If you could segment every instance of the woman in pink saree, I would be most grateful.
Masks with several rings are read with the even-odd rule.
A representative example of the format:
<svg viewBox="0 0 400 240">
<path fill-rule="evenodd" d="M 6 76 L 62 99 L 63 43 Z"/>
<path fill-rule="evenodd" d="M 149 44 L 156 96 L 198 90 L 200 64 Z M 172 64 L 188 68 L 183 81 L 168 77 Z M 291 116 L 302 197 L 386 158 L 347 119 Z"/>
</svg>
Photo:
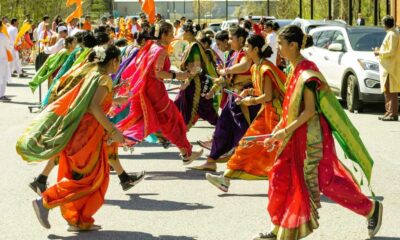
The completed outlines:
<svg viewBox="0 0 400 240">
<path fill-rule="evenodd" d="M 190 164 L 194 160 L 202 155 L 202 151 L 192 151 L 192 146 L 189 142 L 186 135 L 187 129 L 182 117 L 176 106 L 169 97 L 164 84 L 163 80 L 176 78 L 178 80 L 184 80 L 188 78 L 189 74 L 185 72 L 179 73 L 171 72 L 170 69 L 171 64 L 167 52 L 168 47 L 174 38 L 172 25 L 166 22 L 162 22 L 155 25 L 151 30 L 151 34 L 155 41 L 148 41 L 138 54 L 135 60 L 130 63 L 130 64 L 122 74 L 120 86 L 117 89 L 117 94 L 121 96 L 129 96 L 129 102 L 112 110 L 109 115 L 113 117 L 129 106 L 129 115 L 119 122 L 117 126 L 128 140 L 128 145 L 132 146 L 140 142 L 149 135 L 156 132 L 161 131 L 164 137 L 179 148 L 184 165 Z"/>
</svg>

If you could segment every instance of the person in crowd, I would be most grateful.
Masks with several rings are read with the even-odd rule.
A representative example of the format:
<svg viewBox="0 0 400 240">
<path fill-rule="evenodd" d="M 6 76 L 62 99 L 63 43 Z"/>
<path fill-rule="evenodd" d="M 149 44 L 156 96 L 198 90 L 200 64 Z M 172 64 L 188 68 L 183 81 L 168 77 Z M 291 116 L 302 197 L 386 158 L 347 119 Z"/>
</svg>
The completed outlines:
<svg viewBox="0 0 400 240">
<path fill-rule="evenodd" d="M 368 223 L 368 233 L 371 239 L 376 235 L 380 228 L 382 221 L 383 206 L 381 202 L 370 199 L 362 193 L 349 169 L 343 165 L 336 155 L 334 136 L 338 139 L 347 157 L 359 165 L 370 183 L 373 162 L 358 133 L 315 64 L 302 56 L 300 51 L 313 45 L 313 37 L 304 33 L 297 25 L 288 25 L 278 34 L 278 41 L 282 56 L 288 59 L 291 65 L 289 74 L 287 79 L 281 119 L 269 137 L 264 140 L 265 147 L 272 149 L 278 147 L 277 159 L 269 173 L 268 208 L 273 230 L 258 234 L 253 240 L 281 240 L 288 239 L 295 240 L 307 237 L 318 227 L 318 210 L 321 206 L 321 193 L 342 206 L 364 217 Z"/>
<path fill-rule="evenodd" d="M 286 75 L 266 59 L 272 54 L 272 50 L 265 41 L 263 37 L 259 35 L 252 35 L 247 39 L 246 48 L 246 53 L 253 63 L 251 70 L 252 76 L 253 88 L 246 89 L 241 92 L 242 100 L 237 100 L 237 104 L 243 104 L 247 106 L 261 104 L 262 108 L 246 132 L 244 137 L 267 134 L 271 133 L 279 121 L 282 110 L 282 104 L 284 93 L 284 86 Z M 242 139 L 239 144 L 234 153 L 227 163 L 227 170 L 221 175 L 206 174 L 206 179 L 212 184 L 224 192 L 228 191 L 230 184 L 230 179 L 259 180 L 267 179 L 269 171 L 273 166 L 277 152 L 277 149 L 271 151 L 255 141 L 247 141 Z"/>
<path fill-rule="evenodd" d="M 385 100 L 385 112 L 384 116 L 379 117 L 380 120 L 385 121 L 398 121 L 398 94 L 400 91 L 400 66 L 399 68 L 400 60 L 400 36 L 398 31 L 395 26 L 395 19 L 391 16 L 386 16 L 382 19 L 382 23 L 386 31 L 386 36 L 382 43 L 381 47 L 375 50 L 374 52 L 378 59 L 379 60 L 381 89 L 384 94 Z"/>
<path fill-rule="evenodd" d="M 11 76 L 10 69 L 8 65 L 10 60 L 9 58 L 11 53 L 10 48 L 9 38 L 3 33 L 3 27 L 5 30 L 6 26 L 1 20 L 0 23 L 0 101 L 2 102 L 7 101 L 11 101 L 11 99 L 5 96 L 6 88 L 7 84 L 10 80 Z"/>
</svg>

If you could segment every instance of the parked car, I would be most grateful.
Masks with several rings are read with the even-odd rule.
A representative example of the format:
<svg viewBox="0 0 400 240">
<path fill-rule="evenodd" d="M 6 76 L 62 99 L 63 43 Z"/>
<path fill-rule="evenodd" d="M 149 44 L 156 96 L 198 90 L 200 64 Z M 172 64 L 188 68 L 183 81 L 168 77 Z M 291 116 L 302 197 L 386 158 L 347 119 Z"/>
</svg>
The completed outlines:
<svg viewBox="0 0 400 240">
<path fill-rule="evenodd" d="M 303 31 L 304 32 L 308 34 L 312 29 L 322 26 L 346 26 L 346 25 L 344 22 L 332 20 L 313 20 L 301 19 L 300 18 L 293 20 L 293 22 L 291 24 L 299 26 Z"/>
<path fill-rule="evenodd" d="M 240 24 L 238 23 L 238 19 L 230 19 L 232 20 L 227 20 L 222 22 L 221 26 L 221 30 L 228 30 L 231 26 Z"/>
<path fill-rule="evenodd" d="M 273 16 L 252 16 L 252 21 L 255 23 L 259 23 L 261 20 L 263 18 L 267 20 L 272 20 L 277 19 Z"/>
<path fill-rule="evenodd" d="M 275 19 L 271 21 L 278 23 L 280 28 L 281 29 L 286 26 L 291 24 L 294 21 L 291 19 Z"/>
<path fill-rule="evenodd" d="M 221 31 L 221 27 L 222 23 L 210 23 L 208 26 L 208 28 L 212 30 L 212 31 L 216 33 L 220 31 Z"/>
<path fill-rule="evenodd" d="M 306 49 L 302 52 L 305 57 L 316 63 L 321 72 L 327 80 L 328 84 L 338 97 L 346 102 L 347 107 L 350 112 L 357 111 L 362 112 L 364 104 L 375 102 L 384 102 L 384 97 L 380 90 L 379 69 L 379 64 L 377 58 L 375 57 L 372 49 L 376 47 L 380 47 L 386 34 L 383 28 L 373 27 L 351 27 L 328 26 L 321 27 L 311 30 L 310 34 L 313 38 L 314 42 L 314 46 Z"/>
</svg>

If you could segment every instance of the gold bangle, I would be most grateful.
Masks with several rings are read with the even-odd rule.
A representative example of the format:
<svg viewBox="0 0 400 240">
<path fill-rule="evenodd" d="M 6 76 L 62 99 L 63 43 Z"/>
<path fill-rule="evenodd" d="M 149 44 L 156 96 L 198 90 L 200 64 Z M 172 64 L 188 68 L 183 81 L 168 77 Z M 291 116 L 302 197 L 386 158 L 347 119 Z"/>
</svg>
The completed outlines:
<svg viewBox="0 0 400 240">
<path fill-rule="evenodd" d="M 117 130 L 118 129 L 114 128 L 110 131 L 109 132 L 110 137 L 111 136 L 115 134 Z"/>
</svg>

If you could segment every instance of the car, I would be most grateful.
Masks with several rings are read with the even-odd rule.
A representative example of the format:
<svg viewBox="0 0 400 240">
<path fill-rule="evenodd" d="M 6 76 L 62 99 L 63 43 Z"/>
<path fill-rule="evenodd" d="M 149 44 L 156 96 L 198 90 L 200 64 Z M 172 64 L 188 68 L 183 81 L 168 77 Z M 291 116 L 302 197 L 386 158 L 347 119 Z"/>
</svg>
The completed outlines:
<svg viewBox="0 0 400 240">
<path fill-rule="evenodd" d="M 227 20 L 222 22 L 221 26 L 221 30 L 228 30 L 231 26 L 236 25 L 238 25 L 239 24 L 238 19 L 230 19 L 232 20 Z"/>
<path fill-rule="evenodd" d="M 280 29 L 281 29 L 286 26 L 291 24 L 294 21 L 291 19 L 275 19 L 271 21 L 274 22 L 275 22 L 279 24 Z"/>
<path fill-rule="evenodd" d="M 219 32 L 221 29 L 221 27 L 222 23 L 210 23 L 208 26 L 209 30 L 210 29 L 215 33 Z"/>
<path fill-rule="evenodd" d="M 303 31 L 304 32 L 308 34 L 312 29 L 322 26 L 346 26 L 346 23 L 340 21 L 332 20 L 311 20 L 296 18 L 298 19 L 293 20 L 293 21 L 291 24 L 299 26 Z"/>
<path fill-rule="evenodd" d="M 262 20 L 260 19 L 264 19 L 262 18 L 266 19 L 268 22 L 268 20 L 272 20 L 277 19 L 273 16 L 252 16 L 252 20 L 254 23 L 258 23 Z"/>
<path fill-rule="evenodd" d="M 376 102 L 384 102 L 384 97 L 380 88 L 379 65 L 378 59 L 374 55 L 373 48 L 380 47 L 386 34 L 384 28 L 374 27 L 354 27 L 326 26 L 313 29 L 310 33 L 314 41 L 314 46 L 303 50 L 302 51 L 303 56 L 312 61 L 317 65 L 332 90 L 340 99 L 344 100 L 349 111 L 352 112 L 357 111 L 361 113 L 365 104 Z"/>
</svg>

